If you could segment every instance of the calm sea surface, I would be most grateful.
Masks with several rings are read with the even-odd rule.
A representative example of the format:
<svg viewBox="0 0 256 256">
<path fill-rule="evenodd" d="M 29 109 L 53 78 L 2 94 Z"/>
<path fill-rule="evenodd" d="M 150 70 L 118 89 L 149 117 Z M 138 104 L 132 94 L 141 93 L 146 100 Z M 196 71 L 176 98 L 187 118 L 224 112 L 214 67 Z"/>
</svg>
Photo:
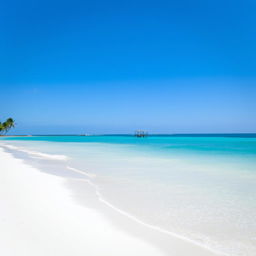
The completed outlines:
<svg viewBox="0 0 256 256">
<path fill-rule="evenodd" d="M 19 151 L 31 157 L 54 159 L 61 162 L 68 168 L 74 168 L 87 174 L 89 179 L 96 185 L 102 197 L 113 206 L 129 214 L 149 226 L 178 235 L 215 251 L 228 255 L 256 255 L 256 135 L 209 135 L 191 136 L 150 136 L 146 138 L 136 138 L 132 136 L 48 136 L 0 138 L 0 145 L 9 146 L 9 150 L 15 152 Z"/>
</svg>

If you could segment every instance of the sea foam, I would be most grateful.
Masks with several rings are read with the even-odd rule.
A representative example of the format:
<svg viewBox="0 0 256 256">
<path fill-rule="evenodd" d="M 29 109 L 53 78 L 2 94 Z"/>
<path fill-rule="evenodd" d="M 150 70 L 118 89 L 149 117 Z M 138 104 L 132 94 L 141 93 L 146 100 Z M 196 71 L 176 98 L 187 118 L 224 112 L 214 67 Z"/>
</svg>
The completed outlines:
<svg viewBox="0 0 256 256">
<path fill-rule="evenodd" d="M 43 153 L 36 151 L 26 149 L 22 147 L 13 146 L 13 145 L 4 144 L 2 146 L 8 149 L 13 150 L 19 151 L 25 153 L 29 154 L 28 155 L 33 157 L 47 159 L 52 160 L 56 160 L 65 161 L 69 159 L 68 157 L 64 155 L 52 154 Z"/>
</svg>

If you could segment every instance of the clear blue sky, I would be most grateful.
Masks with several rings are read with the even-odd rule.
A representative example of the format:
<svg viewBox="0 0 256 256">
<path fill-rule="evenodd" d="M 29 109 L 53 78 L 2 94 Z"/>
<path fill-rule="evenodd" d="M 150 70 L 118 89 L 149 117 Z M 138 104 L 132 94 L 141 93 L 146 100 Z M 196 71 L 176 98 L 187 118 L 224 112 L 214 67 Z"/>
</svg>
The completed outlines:
<svg viewBox="0 0 256 256">
<path fill-rule="evenodd" d="M 18 123 L 15 133 L 127 133 L 139 128 L 161 133 L 228 132 L 256 132 L 256 4 L 255 0 L 212 1 L 208 0 L 144 1 L 100 1 L 12 0 L 6 1 L 0 0 L 0 118 L 3 120 L 11 115 Z"/>
</svg>

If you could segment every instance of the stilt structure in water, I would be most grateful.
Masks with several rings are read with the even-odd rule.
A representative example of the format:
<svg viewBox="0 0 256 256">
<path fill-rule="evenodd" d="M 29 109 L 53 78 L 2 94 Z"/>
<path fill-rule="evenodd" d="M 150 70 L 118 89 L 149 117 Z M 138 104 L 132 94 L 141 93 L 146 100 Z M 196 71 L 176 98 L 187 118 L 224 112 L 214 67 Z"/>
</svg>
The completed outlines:
<svg viewBox="0 0 256 256">
<path fill-rule="evenodd" d="M 148 133 L 145 131 L 141 130 L 136 130 L 135 133 L 135 137 L 141 137 L 139 138 L 146 137 L 148 136 Z"/>
</svg>

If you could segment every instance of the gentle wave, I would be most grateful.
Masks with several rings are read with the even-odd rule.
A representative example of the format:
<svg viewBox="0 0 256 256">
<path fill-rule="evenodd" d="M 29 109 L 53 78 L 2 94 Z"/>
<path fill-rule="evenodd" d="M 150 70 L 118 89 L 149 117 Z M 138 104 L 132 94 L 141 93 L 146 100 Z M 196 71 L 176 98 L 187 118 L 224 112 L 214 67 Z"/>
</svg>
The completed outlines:
<svg viewBox="0 0 256 256">
<path fill-rule="evenodd" d="M 97 176 L 94 174 L 89 173 L 85 171 L 82 171 L 72 167 L 68 166 L 67 165 L 67 169 L 68 169 L 77 173 L 88 176 L 88 177 L 93 178 Z"/>
<path fill-rule="evenodd" d="M 95 189 L 96 196 L 97 196 L 99 201 L 106 205 L 108 207 L 114 210 L 120 214 L 126 217 L 139 224 L 156 231 L 185 241 L 195 245 L 203 248 L 211 252 L 216 253 L 219 255 L 228 256 L 231 254 L 227 254 L 211 248 L 203 243 L 201 243 L 170 231 L 162 228 L 158 226 L 152 225 L 145 222 L 125 211 L 117 207 L 105 199 L 100 190 L 99 186 L 96 184 L 90 179 L 80 179 L 86 182 Z M 67 166 L 68 169 L 77 173 L 79 173 L 91 178 L 96 176 L 96 175 L 83 171 L 77 169 L 69 166 Z"/>
<path fill-rule="evenodd" d="M 64 155 L 50 154 L 43 153 L 35 151 L 24 149 L 26 148 L 18 147 L 11 145 L 4 144 L 3 147 L 13 150 L 15 150 L 26 153 L 31 156 L 45 159 L 58 160 L 64 161 L 69 159 L 68 157 Z"/>
</svg>

